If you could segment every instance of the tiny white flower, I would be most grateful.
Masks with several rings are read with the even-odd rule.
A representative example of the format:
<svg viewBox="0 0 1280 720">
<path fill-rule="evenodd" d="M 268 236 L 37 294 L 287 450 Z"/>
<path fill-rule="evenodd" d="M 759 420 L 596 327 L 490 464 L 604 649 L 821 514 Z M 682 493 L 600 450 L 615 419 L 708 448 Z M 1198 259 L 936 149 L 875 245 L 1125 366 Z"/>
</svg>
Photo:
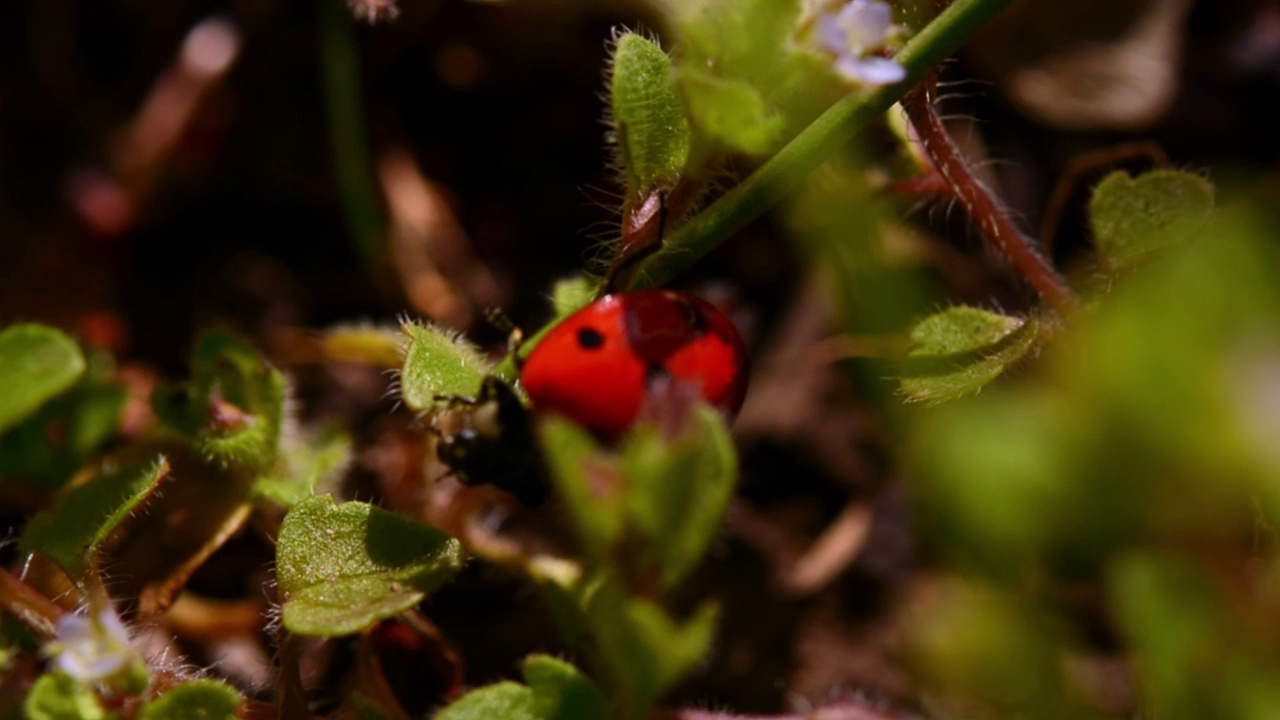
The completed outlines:
<svg viewBox="0 0 1280 720">
<path fill-rule="evenodd" d="M 874 54 L 884 47 L 893 28 L 891 6 L 879 0 L 850 0 L 836 12 L 822 14 L 818 19 L 818 37 L 823 46 L 836 56 L 835 71 L 850 82 L 862 85 L 878 86 L 899 82 L 906 78 L 906 70 L 898 62 Z"/>
<path fill-rule="evenodd" d="M 57 622 L 55 639 L 48 648 L 54 656 L 57 667 L 71 677 L 88 684 L 95 684 L 114 677 L 136 658 L 127 630 L 113 608 L 108 607 L 88 615 L 66 614 Z"/>
</svg>

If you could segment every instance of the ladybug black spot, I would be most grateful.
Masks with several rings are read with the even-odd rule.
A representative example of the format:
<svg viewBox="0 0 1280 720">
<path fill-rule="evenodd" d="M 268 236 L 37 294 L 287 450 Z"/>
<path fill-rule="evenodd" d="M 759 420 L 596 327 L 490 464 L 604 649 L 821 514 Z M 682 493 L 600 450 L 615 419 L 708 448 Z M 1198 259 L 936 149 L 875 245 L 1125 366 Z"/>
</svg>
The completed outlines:
<svg viewBox="0 0 1280 720">
<path fill-rule="evenodd" d="M 584 349 L 592 350 L 597 349 L 603 346 L 605 339 L 601 333 L 593 328 L 589 327 L 584 327 L 579 330 L 577 334 L 577 340 L 579 345 Z"/>
</svg>

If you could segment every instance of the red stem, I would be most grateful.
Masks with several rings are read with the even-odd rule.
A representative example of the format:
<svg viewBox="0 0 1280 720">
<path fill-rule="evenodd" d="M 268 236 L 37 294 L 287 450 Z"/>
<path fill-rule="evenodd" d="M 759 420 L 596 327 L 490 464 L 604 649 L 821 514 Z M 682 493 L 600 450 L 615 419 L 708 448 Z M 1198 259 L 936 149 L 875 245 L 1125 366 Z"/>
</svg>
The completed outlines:
<svg viewBox="0 0 1280 720">
<path fill-rule="evenodd" d="M 1064 280 L 1040 254 L 1017 228 L 999 202 L 971 171 L 965 160 L 947 133 L 934 104 L 936 76 L 931 76 L 904 96 L 901 103 L 934 166 L 979 228 L 986 242 L 1011 263 L 1017 271 L 1038 293 L 1045 303 L 1062 315 L 1071 316 L 1080 308 L 1079 302 Z"/>
</svg>

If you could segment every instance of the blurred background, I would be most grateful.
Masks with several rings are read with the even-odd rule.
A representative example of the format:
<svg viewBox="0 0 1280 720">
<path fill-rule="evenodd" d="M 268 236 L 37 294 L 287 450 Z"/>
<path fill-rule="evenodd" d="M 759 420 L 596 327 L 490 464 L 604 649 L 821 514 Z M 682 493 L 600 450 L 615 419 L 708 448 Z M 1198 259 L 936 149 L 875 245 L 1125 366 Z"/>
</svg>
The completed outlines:
<svg viewBox="0 0 1280 720">
<path fill-rule="evenodd" d="M 551 315 L 547 299 L 552 282 L 582 270 L 617 229 L 618 184 L 608 168 L 602 96 L 608 40 L 619 25 L 662 33 L 660 13 L 644 2 L 400 0 L 393 20 L 389 4 L 313 0 L 208 2 L 43 0 L 12 5 L 0 29 L 0 324 L 35 320 L 62 327 L 115 356 L 139 387 L 183 374 L 193 336 L 212 323 L 229 324 L 294 375 L 304 417 L 316 422 L 338 417 L 355 429 L 358 456 L 349 481 L 361 496 L 408 504 L 422 478 L 421 437 L 408 413 L 395 411 L 381 372 L 358 367 L 316 365 L 307 332 L 350 321 L 390 324 L 403 313 L 466 331 L 483 346 L 501 346 L 504 335 L 481 320 L 484 308 L 500 305 L 518 324 L 536 328 Z M 739 428 L 746 473 L 726 536 L 689 596 L 723 598 L 724 620 L 715 658 L 680 692 L 692 703 L 722 703 L 741 712 L 769 712 L 850 692 L 909 704 L 913 687 L 897 657 L 900 636 L 888 618 L 910 593 L 920 566 L 877 392 L 827 363 L 809 373 L 786 351 L 823 335 L 832 311 L 779 217 L 765 217 L 713 254 L 681 283 L 727 300 L 760 364 Z M 1083 210 L 1090 188 L 1109 168 L 1172 165 L 1270 193 L 1280 193 L 1280 6 L 1263 0 L 1089 0 L 1073 3 L 1019 1 L 944 69 L 946 112 L 955 135 L 1032 234 L 1053 236 L 1052 254 L 1066 264 L 1088 241 Z M 466 653 L 467 682 L 492 681 L 526 651 L 560 649 L 529 586 L 475 567 L 433 601 L 432 617 Z M 1015 311 L 1031 300 L 1002 269 L 989 266 L 958 213 L 924 212 L 908 197 L 898 209 L 928 241 L 928 272 L 949 298 L 992 299 Z M 239 562 L 213 561 L 192 586 L 212 596 L 244 592 Z M 219 554 L 269 560 L 270 550 L 247 538 Z M 200 663 L 217 661 L 194 639 L 182 648 Z M 889 134 L 877 129 L 866 144 L 887 143 Z"/>
</svg>

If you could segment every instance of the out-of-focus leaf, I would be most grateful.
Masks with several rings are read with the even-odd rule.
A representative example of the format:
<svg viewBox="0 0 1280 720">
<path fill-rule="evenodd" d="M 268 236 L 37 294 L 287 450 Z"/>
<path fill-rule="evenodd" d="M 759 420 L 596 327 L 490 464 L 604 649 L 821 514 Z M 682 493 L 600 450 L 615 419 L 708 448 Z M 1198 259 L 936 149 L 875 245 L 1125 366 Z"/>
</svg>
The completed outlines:
<svg viewBox="0 0 1280 720">
<path fill-rule="evenodd" d="M 642 197 L 657 186 L 669 182 L 679 175 L 688 157 L 690 146 L 690 131 L 674 80 L 670 59 L 657 44 L 636 33 L 627 33 L 618 38 L 612 61 L 610 88 L 613 126 L 616 139 L 620 164 L 626 176 L 629 194 Z"/>
<path fill-rule="evenodd" d="M 331 361 L 360 362 L 387 369 L 398 368 L 404 363 L 404 339 L 403 334 L 393 329 L 366 325 L 342 325 L 325 331 L 320 341 L 322 354 L 325 359 Z"/>
<path fill-rule="evenodd" d="M 0 432 L 7 430 L 32 414 L 45 403 L 69 389 L 85 371 L 87 366 L 84 356 L 73 340 L 57 330 L 36 324 L 19 324 L 0 331 Z"/>
<path fill-rule="evenodd" d="M 479 688 L 466 694 L 434 716 L 435 720 L 543 720 L 535 713 L 534 694 L 529 687 L 510 681 Z"/>
<path fill-rule="evenodd" d="M 131 464 L 116 468 L 105 465 L 101 473 L 66 491 L 52 510 L 37 514 L 28 525 L 21 539 L 21 547 L 28 552 L 38 552 L 52 559 L 76 581 L 93 562 L 101 544 L 155 492 L 170 470 L 169 462 L 162 457 L 142 465 Z"/>
<path fill-rule="evenodd" d="M 568 315 L 588 305 L 594 298 L 599 284 L 583 274 L 568 278 L 558 281 L 554 284 L 552 294 L 552 304 L 555 317 L 560 318 Z"/>
<path fill-rule="evenodd" d="M 289 509 L 313 493 L 317 486 L 329 481 L 343 471 L 350 461 L 352 448 L 351 437 L 344 432 L 336 429 L 300 439 L 296 442 L 286 443 L 282 449 L 282 462 L 279 471 L 258 477 L 255 481 L 251 492 L 258 499 L 268 501 Z"/>
<path fill-rule="evenodd" d="M 989 708 L 992 715 L 1055 718 L 1084 717 L 1082 709 L 1071 706 L 1063 684 L 1061 653 L 1064 641 L 1052 624 L 1039 616 L 1032 606 L 991 588 L 958 580 L 943 581 L 925 606 L 916 609 L 905 624 L 910 630 L 909 644 L 916 666 L 932 687 L 944 690 L 950 698 L 964 700 L 970 707 Z"/>
<path fill-rule="evenodd" d="M 639 426 L 629 436 L 620 453 L 620 465 L 625 482 L 629 525 L 644 538 L 640 543 L 651 566 L 659 572 L 664 586 L 671 587 L 680 581 L 702 558 L 707 546 L 719 531 L 736 483 L 738 466 L 736 451 L 722 415 L 710 407 L 698 405 L 690 413 L 685 432 L 673 439 L 651 424 Z"/>
<path fill-rule="evenodd" d="M 526 682 L 533 693 L 533 713 L 540 720 L 608 720 L 608 708 L 605 699 L 596 686 L 578 668 L 564 661 L 546 655 L 534 654 L 525 659 L 521 668 Z"/>
<path fill-rule="evenodd" d="M 465 559 L 459 542 L 438 529 L 364 503 L 348 502 L 336 506 L 331 496 L 315 496 L 296 505 L 282 523 L 277 550 L 277 574 L 282 597 L 282 618 L 284 626 L 296 634 L 328 636 L 351 634 L 412 607 L 459 571 Z"/>
<path fill-rule="evenodd" d="M 566 419 L 552 415 L 540 423 L 539 432 L 543 452 L 558 496 L 563 498 L 584 552 L 597 561 L 605 561 L 624 529 L 625 501 L 621 477 L 615 464 L 599 455 L 599 446 L 589 434 Z"/>
<path fill-rule="evenodd" d="M 24 712 L 26 720 L 105 720 L 109 714 L 101 705 L 96 695 L 90 687 L 77 682 L 69 676 L 60 672 L 51 672 L 41 676 L 32 687 L 24 703 Z"/>
<path fill-rule="evenodd" d="M 138 720 L 228 720 L 234 718 L 243 701 L 239 693 L 227 684 L 212 679 L 202 679 L 184 682 L 138 708 Z"/>
<path fill-rule="evenodd" d="M 681 88 L 689 111 L 690 120 L 698 130 L 734 150 L 748 154 L 762 154 L 771 150 L 778 140 L 785 123 L 784 117 L 770 111 L 763 97 L 757 89 L 745 81 L 722 78 L 693 69 L 683 69 L 679 75 Z"/>
<path fill-rule="evenodd" d="M 0 475 L 21 478 L 31 484 L 44 488 L 55 489 L 64 485 L 92 455 L 100 451 L 115 434 L 127 395 L 126 389 L 112 379 L 114 365 L 104 354 L 89 357 L 89 369 L 71 390 L 45 404 L 33 415 L 0 436 Z"/>
<path fill-rule="evenodd" d="M 1214 186 L 1199 175 L 1179 171 L 1157 170 L 1133 178 L 1121 170 L 1110 174 L 1095 188 L 1090 205 L 1090 218 L 1100 263 L 1105 270 L 1112 273 L 1134 266 L 1155 251 L 1194 240 L 1201 233 L 1214 209 Z"/>
<path fill-rule="evenodd" d="M 400 391 L 406 405 L 417 412 L 436 406 L 438 396 L 452 396 L 473 397 L 478 393 L 483 379 L 490 369 L 488 361 L 474 348 L 457 334 L 427 325 L 410 322 L 401 326 L 408 342 L 400 379 Z"/>
<path fill-rule="evenodd" d="M 900 388 L 908 400 L 938 402 L 954 399 L 978 391 L 1028 354 L 1035 346 L 1039 324 L 1035 318 L 1021 319 L 966 306 L 957 306 L 923 319 L 912 328 L 909 336 L 911 347 L 901 367 Z"/>
<path fill-rule="evenodd" d="M 1257 639 L 1267 636 L 1266 619 L 1260 627 L 1248 628 L 1242 621 L 1247 619 L 1228 599 L 1211 574 L 1195 567 L 1188 558 L 1169 553 L 1126 556 L 1113 565 L 1109 587 L 1121 628 L 1131 642 L 1144 685 L 1143 690 L 1153 717 L 1222 717 L 1267 718 L 1280 711 L 1280 668 L 1266 645 L 1259 647 Z"/>
</svg>

